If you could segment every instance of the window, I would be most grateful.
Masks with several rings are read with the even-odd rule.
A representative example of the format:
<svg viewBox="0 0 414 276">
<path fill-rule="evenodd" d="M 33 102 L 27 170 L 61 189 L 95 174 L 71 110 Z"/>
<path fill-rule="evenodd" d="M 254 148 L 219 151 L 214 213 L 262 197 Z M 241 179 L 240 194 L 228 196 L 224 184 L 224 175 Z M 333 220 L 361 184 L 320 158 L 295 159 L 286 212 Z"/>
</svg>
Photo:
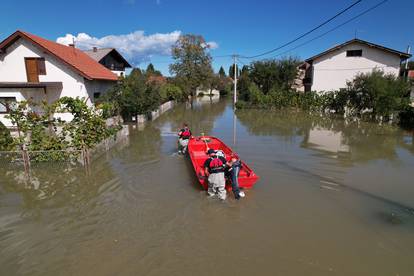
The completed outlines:
<svg viewBox="0 0 414 276">
<path fill-rule="evenodd" d="M 37 62 L 38 74 L 40 75 L 46 75 L 46 71 L 45 60 L 44 58 L 37 58 L 37 60 L 36 58 Z"/>
<path fill-rule="evenodd" d="M 36 58 L 26 57 L 25 60 L 27 79 L 28 82 L 39 82 L 39 75 L 46 75 L 46 71 L 45 60 L 44 58 Z"/>
<path fill-rule="evenodd" d="M 9 113 L 11 106 L 16 102 L 16 98 L 14 97 L 0 97 L 0 114 Z"/>
<path fill-rule="evenodd" d="M 349 50 L 346 52 L 346 56 L 349 57 L 361 57 L 362 55 L 362 50 Z"/>
</svg>

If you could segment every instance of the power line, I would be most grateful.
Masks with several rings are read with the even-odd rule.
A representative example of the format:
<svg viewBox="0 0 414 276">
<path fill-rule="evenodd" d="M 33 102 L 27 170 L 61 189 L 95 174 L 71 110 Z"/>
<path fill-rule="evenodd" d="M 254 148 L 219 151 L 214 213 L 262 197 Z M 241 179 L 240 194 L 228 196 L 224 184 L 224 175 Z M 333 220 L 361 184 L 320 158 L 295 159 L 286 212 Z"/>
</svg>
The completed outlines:
<svg viewBox="0 0 414 276">
<path fill-rule="evenodd" d="M 389 0 L 384 0 L 371 7 L 359 14 L 342 23 L 331 29 L 315 37 L 296 46 L 288 50 L 276 55 L 272 56 L 273 58 L 276 57 L 280 56 L 292 51 L 308 44 L 332 32 L 347 24 L 356 19 L 375 9 L 380 6 L 387 2 Z"/>
<path fill-rule="evenodd" d="M 318 29 L 330 22 L 347 11 L 352 8 L 356 5 L 360 3 L 362 0 L 358 0 L 332 17 L 317 26 L 301 35 L 294 39 L 278 47 L 260 54 L 252 56 L 240 56 L 243 58 L 252 59 L 266 55 L 272 53 L 293 43 L 313 32 Z"/>
</svg>

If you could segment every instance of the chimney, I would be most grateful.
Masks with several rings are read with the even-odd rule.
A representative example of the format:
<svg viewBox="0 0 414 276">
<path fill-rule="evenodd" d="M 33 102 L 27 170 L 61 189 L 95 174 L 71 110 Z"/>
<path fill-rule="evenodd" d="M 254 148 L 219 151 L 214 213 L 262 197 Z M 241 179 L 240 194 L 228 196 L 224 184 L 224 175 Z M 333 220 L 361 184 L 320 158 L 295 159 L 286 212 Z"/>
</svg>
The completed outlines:
<svg viewBox="0 0 414 276">
<path fill-rule="evenodd" d="M 97 52 L 98 48 L 97 50 L 97 47 L 93 47 L 93 52 Z"/>
</svg>

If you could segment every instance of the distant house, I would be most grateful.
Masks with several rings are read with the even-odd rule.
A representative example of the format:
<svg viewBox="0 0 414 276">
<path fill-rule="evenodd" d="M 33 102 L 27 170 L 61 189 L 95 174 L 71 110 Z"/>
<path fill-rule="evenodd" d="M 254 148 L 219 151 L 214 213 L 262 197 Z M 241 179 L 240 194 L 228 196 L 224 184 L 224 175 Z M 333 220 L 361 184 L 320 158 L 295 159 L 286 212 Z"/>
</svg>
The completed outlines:
<svg viewBox="0 0 414 276">
<path fill-rule="evenodd" d="M 376 69 L 399 76 L 401 62 L 411 57 L 411 55 L 403 52 L 385 47 L 359 39 L 352 39 L 305 60 L 305 63 L 300 66 L 300 76 L 302 80 L 301 86 L 296 84 L 297 89 L 305 92 L 310 91 L 315 91 L 319 92 L 336 90 L 346 87 L 346 82 L 352 80 L 357 74 L 371 72 Z"/>
<path fill-rule="evenodd" d="M 11 127 L 11 123 L 5 118 L 12 103 L 25 100 L 53 102 L 64 96 L 85 98 L 88 104 L 92 105 L 95 99 L 105 92 L 117 82 L 118 76 L 97 62 L 82 51 L 71 46 L 62 45 L 23 31 L 17 31 L 0 43 L 0 121 Z"/>
<path fill-rule="evenodd" d="M 89 56 L 119 76 L 125 76 L 125 68 L 131 68 L 131 65 L 127 61 L 116 49 L 112 48 L 103 48 L 99 49 L 94 46 L 92 50 L 85 51 Z"/>
</svg>

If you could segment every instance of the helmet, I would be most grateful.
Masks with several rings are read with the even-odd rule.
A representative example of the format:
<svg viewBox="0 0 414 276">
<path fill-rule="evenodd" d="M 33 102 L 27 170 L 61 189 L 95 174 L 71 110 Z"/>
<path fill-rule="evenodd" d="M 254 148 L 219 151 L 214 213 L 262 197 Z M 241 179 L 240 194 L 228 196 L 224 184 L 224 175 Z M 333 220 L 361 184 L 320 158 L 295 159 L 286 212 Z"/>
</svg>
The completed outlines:
<svg viewBox="0 0 414 276">
<path fill-rule="evenodd" d="M 217 152 L 213 149 L 208 149 L 207 154 L 209 155 L 214 154 Z"/>
</svg>

